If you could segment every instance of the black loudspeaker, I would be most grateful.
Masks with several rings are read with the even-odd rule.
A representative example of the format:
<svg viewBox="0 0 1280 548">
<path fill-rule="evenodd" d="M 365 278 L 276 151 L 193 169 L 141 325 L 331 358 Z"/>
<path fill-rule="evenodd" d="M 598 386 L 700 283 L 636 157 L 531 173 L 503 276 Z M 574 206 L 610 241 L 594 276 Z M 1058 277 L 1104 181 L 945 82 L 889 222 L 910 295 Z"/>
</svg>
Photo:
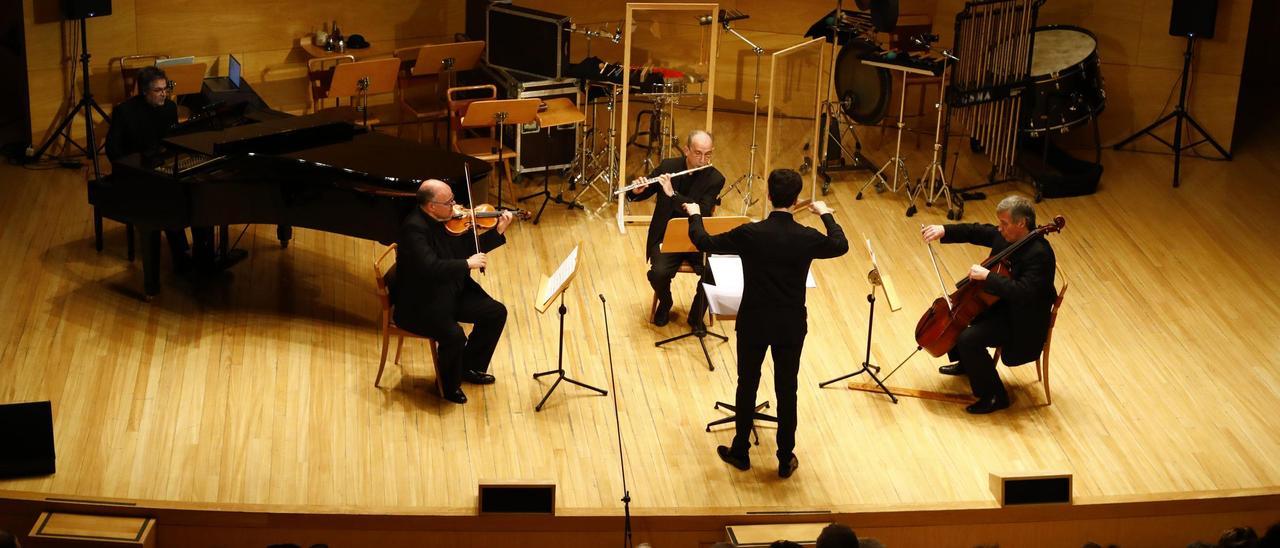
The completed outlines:
<svg viewBox="0 0 1280 548">
<path fill-rule="evenodd" d="M 1197 38 L 1212 39 L 1214 35 L 1217 7 L 1217 0 L 1173 0 L 1171 14 L 1169 34 L 1175 36 L 1193 36 Z"/>
<path fill-rule="evenodd" d="M 547 481 L 520 482 L 484 481 L 479 484 L 478 500 L 479 504 L 479 514 L 535 514 L 554 515 L 555 501 L 555 483 Z"/>
<path fill-rule="evenodd" d="M 55 470 L 55 455 L 51 403 L 47 401 L 0 405 L 0 437 L 6 449 L 0 451 L 0 478 L 7 478 L 53 474 Z"/>
<path fill-rule="evenodd" d="M 111 14 L 112 6 L 111 0 L 62 0 L 62 10 L 64 18 L 70 20 L 106 16 Z"/>
<path fill-rule="evenodd" d="M 23 2 L 2 2 L 0 6 L 0 74 L 6 74 L 6 78 L 0 79 L 0 96 L 15 98 L 0 102 L 0 154 L 21 158 L 26 147 L 31 144 L 31 127 L 28 76 L 25 47 Z"/>
</svg>

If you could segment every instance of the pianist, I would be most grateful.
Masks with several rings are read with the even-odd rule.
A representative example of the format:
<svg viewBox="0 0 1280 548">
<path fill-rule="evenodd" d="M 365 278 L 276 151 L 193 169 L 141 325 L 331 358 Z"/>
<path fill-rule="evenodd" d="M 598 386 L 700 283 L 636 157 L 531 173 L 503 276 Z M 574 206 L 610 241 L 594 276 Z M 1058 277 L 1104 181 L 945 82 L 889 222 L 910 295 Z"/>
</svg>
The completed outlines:
<svg viewBox="0 0 1280 548">
<path fill-rule="evenodd" d="M 176 104 L 168 98 L 169 85 L 164 71 L 155 67 L 145 67 L 138 71 L 135 81 L 139 93 L 114 107 L 105 145 L 106 154 L 113 164 L 129 154 L 142 154 L 144 166 L 163 152 L 162 140 L 178 121 Z M 164 230 L 171 250 L 175 272 L 190 271 L 193 264 L 203 270 L 215 269 L 212 227 L 193 227 L 194 259 L 190 252 L 184 229 L 176 228 Z"/>
<path fill-rule="evenodd" d="M 462 381 L 474 384 L 492 384 L 496 380 L 487 370 L 505 325 L 507 312 L 505 306 L 488 295 L 471 276 L 471 270 L 482 269 L 487 265 L 486 252 L 505 244 L 505 231 L 512 221 L 512 214 L 507 212 L 500 217 L 495 228 L 476 239 L 469 233 L 456 237 L 447 232 L 442 222 L 451 219 L 456 203 L 452 190 L 445 182 L 427 179 L 417 190 L 417 207 L 403 222 L 398 241 L 396 272 L 392 284 L 395 322 L 401 328 L 434 339 L 438 344 L 438 367 L 445 399 L 462 405 L 467 399 L 461 388 Z M 473 323 L 473 330 L 468 338 L 457 322 Z"/>
</svg>

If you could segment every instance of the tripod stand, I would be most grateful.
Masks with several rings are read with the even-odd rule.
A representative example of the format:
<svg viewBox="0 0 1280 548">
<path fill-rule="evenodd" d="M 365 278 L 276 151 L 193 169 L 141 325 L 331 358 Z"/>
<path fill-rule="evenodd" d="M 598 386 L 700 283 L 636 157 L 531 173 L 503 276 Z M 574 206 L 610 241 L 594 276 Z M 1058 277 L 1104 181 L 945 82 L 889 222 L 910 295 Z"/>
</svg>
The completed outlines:
<svg viewBox="0 0 1280 548">
<path fill-rule="evenodd" d="M 949 50 L 942 50 L 942 68 L 939 100 L 936 106 L 935 140 L 932 159 L 919 180 L 915 192 L 924 194 L 926 206 L 930 206 L 936 201 L 940 201 L 945 198 L 947 206 L 947 220 L 959 220 L 963 213 L 963 201 L 955 200 L 951 188 L 947 182 L 943 164 L 943 141 L 947 138 L 942 129 L 943 112 L 946 107 L 946 77 L 949 61 L 955 58 Z M 912 216 L 915 212 L 914 197 L 906 215 Z M 958 201 L 959 207 L 953 206 Z"/>
<path fill-rule="evenodd" d="M 819 384 L 819 388 L 865 373 L 875 382 L 883 393 L 889 396 L 894 404 L 898 403 L 896 396 L 886 388 L 877 374 L 880 370 L 879 366 L 871 364 L 871 349 L 875 312 L 875 288 L 879 286 L 884 287 L 878 268 L 873 268 L 868 274 L 868 280 L 872 286 L 867 296 L 870 309 L 867 332 L 867 339 L 865 355 L 861 368 L 853 372 L 826 381 Z"/>
<path fill-rule="evenodd" d="M 578 386 L 592 390 L 602 395 L 607 395 L 606 391 L 573 379 L 567 376 L 563 367 L 564 341 L 564 319 L 567 312 L 567 308 L 564 303 L 564 295 L 563 290 L 560 294 L 560 304 L 558 309 L 559 321 L 559 344 L 557 369 L 535 373 L 532 378 L 537 379 L 546 375 L 557 375 L 556 380 L 535 408 L 539 413 L 546 402 L 559 385 L 562 380 Z"/>
<path fill-rule="evenodd" d="M 90 55 L 87 44 L 87 31 L 86 18 L 78 18 L 79 26 L 81 54 L 79 59 L 82 72 L 82 95 L 79 101 L 67 112 L 54 131 L 33 155 L 32 160 L 38 160 L 59 136 L 65 137 L 67 142 L 84 152 L 89 159 L 92 166 L 95 180 L 102 178 L 97 152 L 97 148 L 92 112 L 96 111 L 106 122 L 110 124 L 110 118 L 99 105 L 93 97 L 90 85 L 90 74 L 89 65 Z M 83 109 L 86 128 L 86 147 L 81 147 L 71 137 L 69 127 L 74 118 Z"/>
<path fill-rule="evenodd" d="M 897 135 L 894 155 L 871 176 L 855 194 L 855 199 L 861 200 L 865 189 L 874 184 L 878 190 L 887 187 L 889 191 L 897 192 L 904 189 L 908 198 L 912 203 L 907 212 L 908 217 L 914 213 L 914 194 L 910 188 L 910 181 L 905 161 L 901 156 L 901 140 L 903 131 L 905 127 L 904 118 L 905 108 L 906 78 L 909 71 L 904 67 L 893 65 L 882 65 L 888 68 L 899 70 L 902 74 L 902 83 L 900 91 L 900 106 L 897 124 Z M 887 179 L 882 174 L 892 166 L 892 177 L 891 181 Z M 868 62 L 867 64 L 881 66 L 880 64 Z M 901 175 L 901 185 L 899 181 L 899 175 Z"/>
<path fill-rule="evenodd" d="M 757 133 L 760 93 L 761 59 L 764 49 L 749 40 L 732 27 L 730 21 L 722 21 L 723 28 L 747 44 L 755 56 L 755 72 L 753 88 L 753 100 L 751 141 L 749 149 L 748 169 L 746 173 L 734 181 L 716 200 L 721 200 L 731 192 L 737 190 L 740 184 L 746 183 L 745 191 L 741 191 L 743 207 L 742 215 L 747 215 L 750 207 L 757 201 L 752 199 L 752 191 L 755 180 L 764 179 L 754 171 L 756 153 L 758 148 L 757 139 Z"/>
<path fill-rule="evenodd" d="M 1226 150 L 1209 134 L 1201 126 L 1191 114 L 1187 112 L 1186 103 L 1189 80 L 1189 72 L 1192 60 L 1194 43 L 1196 38 L 1195 34 L 1188 34 L 1181 77 L 1181 86 L 1178 103 L 1173 111 L 1118 143 L 1112 147 L 1116 150 L 1144 135 L 1148 135 L 1170 148 L 1174 155 L 1173 180 L 1172 186 L 1176 188 L 1180 186 L 1180 161 L 1182 152 L 1206 142 L 1212 145 L 1225 160 L 1230 160 L 1233 156 Z M 1174 142 L 1170 143 L 1154 133 L 1155 129 L 1171 120 L 1175 121 Z M 1182 145 L 1182 130 L 1184 121 L 1197 131 L 1203 139 Z"/>
</svg>

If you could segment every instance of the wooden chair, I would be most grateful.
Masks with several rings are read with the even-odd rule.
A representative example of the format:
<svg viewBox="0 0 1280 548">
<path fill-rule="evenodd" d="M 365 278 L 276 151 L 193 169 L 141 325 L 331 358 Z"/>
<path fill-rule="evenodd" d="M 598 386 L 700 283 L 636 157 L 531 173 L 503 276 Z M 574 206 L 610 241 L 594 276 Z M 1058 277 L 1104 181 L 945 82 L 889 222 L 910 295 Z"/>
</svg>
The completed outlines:
<svg viewBox="0 0 1280 548">
<path fill-rule="evenodd" d="M 94 198 L 103 182 L 93 178 L 93 166 L 87 166 L 81 170 L 90 197 L 90 202 L 94 203 Z M 96 252 L 101 252 L 103 248 L 103 217 L 93 205 L 93 220 Z M 127 258 L 131 263 L 135 258 L 135 237 L 134 228 L 131 223 L 123 222 L 126 228 L 127 246 Z M 100 168 L 104 177 L 110 173 L 110 163 L 103 158 Z"/>
<path fill-rule="evenodd" d="M 308 96 L 310 100 L 311 112 L 317 112 L 325 108 L 325 100 L 330 98 L 329 91 L 334 69 L 339 64 L 344 63 L 355 62 L 355 56 L 347 54 L 314 58 L 307 60 Z M 340 98 L 334 97 L 334 106 L 339 106 Z"/>
<path fill-rule="evenodd" d="M 401 352 L 405 337 L 425 339 L 431 352 L 432 363 L 436 373 L 435 382 L 438 394 L 443 397 L 443 387 L 438 367 L 438 346 L 435 340 L 407 331 L 396 326 L 393 319 L 393 307 L 386 278 L 389 269 L 384 269 L 382 262 L 398 248 L 393 242 L 373 263 L 378 298 L 381 312 L 379 327 L 381 338 L 381 354 L 379 367 L 374 386 L 378 387 L 384 371 L 391 335 L 398 338 L 394 362 L 399 365 Z"/>
<path fill-rule="evenodd" d="M 433 142 L 439 143 L 439 129 L 444 125 L 446 141 L 450 139 L 451 133 L 448 128 L 451 113 L 446 101 L 442 99 L 440 92 L 440 75 L 435 73 L 423 73 L 418 69 L 417 62 L 427 44 L 396 49 L 393 54 L 402 61 L 402 68 L 399 83 L 398 104 L 404 115 L 405 123 L 413 123 L 417 129 L 417 140 L 422 143 L 425 124 L 431 123 Z"/>
<path fill-rule="evenodd" d="M 1042 384 L 1046 398 L 1046 405 L 1052 404 L 1049 380 L 1049 356 L 1054 328 L 1060 307 L 1069 285 L 1064 279 L 1063 284 L 1051 309 L 1048 334 L 1040 355 L 1035 362 L 1036 366 L 1037 378 Z M 1001 356 L 1002 348 L 997 348 L 994 355 L 994 360 L 998 363 Z"/>
<path fill-rule="evenodd" d="M 681 262 L 676 272 L 677 277 L 681 274 L 697 274 L 692 265 L 686 260 Z M 652 297 L 649 320 L 652 321 L 658 306 L 658 297 L 655 290 Z M 707 325 L 709 327 L 714 325 L 715 315 L 709 313 Z M 715 206 L 705 216 L 710 217 L 715 215 Z"/>
<path fill-rule="evenodd" d="M 118 70 L 122 81 L 125 100 L 135 95 L 137 91 L 135 78 L 138 71 L 147 66 L 154 66 L 157 60 L 168 59 L 168 56 L 163 54 L 141 54 L 137 55 L 124 56 L 118 59 Z"/>
<path fill-rule="evenodd" d="M 484 100 L 493 100 L 497 98 L 496 86 L 489 84 L 448 88 L 446 95 L 449 114 L 452 151 L 471 156 L 491 164 L 496 169 L 501 168 L 502 173 L 498 176 L 497 184 L 502 185 L 502 175 L 505 174 L 509 190 L 513 187 L 512 163 L 515 159 L 516 152 L 502 143 L 495 126 L 489 126 L 489 136 L 467 136 L 461 123 L 471 103 Z M 502 166 L 497 165 L 499 156 L 498 151 L 501 145 Z"/>
</svg>

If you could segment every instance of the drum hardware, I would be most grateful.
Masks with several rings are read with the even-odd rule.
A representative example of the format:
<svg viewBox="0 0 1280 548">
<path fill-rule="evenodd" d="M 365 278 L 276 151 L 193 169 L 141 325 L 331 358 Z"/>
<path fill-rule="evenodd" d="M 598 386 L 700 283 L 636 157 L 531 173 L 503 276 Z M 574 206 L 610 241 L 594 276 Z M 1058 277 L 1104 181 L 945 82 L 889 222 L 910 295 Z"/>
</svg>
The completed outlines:
<svg viewBox="0 0 1280 548">
<path fill-rule="evenodd" d="M 907 210 L 907 217 L 915 213 L 914 198 L 917 192 L 913 190 L 904 159 L 901 155 L 901 146 L 902 134 L 905 127 L 904 119 L 905 109 L 906 79 L 908 73 L 913 71 L 906 67 L 895 67 L 902 75 L 902 84 L 900 88 L 900 108 L 896 124 L 897 132 L 896 142 L 894 155 L 873 174 L 858 190 L 855 195 L 855 200 L 862 200 L 864 189 L 874 184 L 878 193 L 886 189 L 893 192 L 904 191 L 911 204 Z M 892 166 L 892 178 L 887 180 L 883 173 Z"/>
<path fill-rule="evenodd" d="M 932 159 L 917 183 L 916 192 L 924 195 L 925 206 L 929 206 L 944 199 L 947 206 L 947 220 L 959 220 L 963 215 L 964 202 L 954 196 L 945 174 L 943 150 L 943 141 L 947 138 L 942 132 L 943 113 L 946 106 L 947 73 L 949 62 L 959 60 L 948 50 L 941 50 L 942 66 L 939 100 L 936 104 L 935 140 Z M 927 35 L 922 37 L 913 38 L 914 42 L 933 51 L 932 43 L 938 40 L 937 35 Z M 913 195 L 911 203 L 906 216 L 912 216 L 915 212 L 915 200 Z"/>
<path fill-rule="evenodd" d="M 1170 148 L 1174 155 L 1173 188 L 1180 186 L 1180 159 L 1183 151 L 1207 142 L 1212 145 L 1224 160 L 1232 160 L 1232 155 L 1217 142 L 1196 120 L 1187 110 L 1186 100 L 1190 75 L 1189 73 L 1196 36 L 1188 33 L 1181 78 L 1181 86 L 1178 103 L 1173 111 L 1112 146 L 1116 150 L 1144 135 L 1148 135 Z M 1174 140 L 1171 144 L 1152 132 L 1172 119 L 1175 123 Z M 1184 121 L 1196 130 L 1203 138 L 1201 140 L 1182 145 L 1182 138 Z"/>
</svg>

